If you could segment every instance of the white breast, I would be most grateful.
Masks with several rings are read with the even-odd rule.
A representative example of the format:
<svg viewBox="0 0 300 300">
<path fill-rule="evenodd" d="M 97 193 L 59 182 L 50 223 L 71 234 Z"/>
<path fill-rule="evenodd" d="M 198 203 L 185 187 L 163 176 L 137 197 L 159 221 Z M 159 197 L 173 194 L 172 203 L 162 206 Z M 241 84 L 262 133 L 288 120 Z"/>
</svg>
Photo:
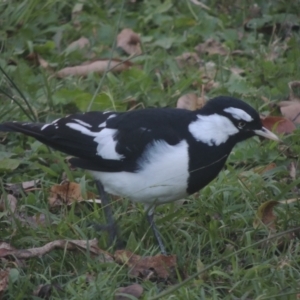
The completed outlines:
<svg viewBox="0 0 300 300">
<path fill-rule="evenodd" d="M 138 162 L 140 170 L 135 173 L 125 172 L 117 172 L 113 173 L 101 172 L 92 172 L 95 178 L 100 180 L 104 186 L 106 191 L 112 194 L 130 198 L 132 201 L 141 202 L 148 206 L 154 203 L 160 204 L 182 198 L 187 195 L 186 191 L 189 174 L 188 171 L 188 145 L 186 141 L 181 141 L 178 145 L 172 146 L 163 141 L 156 141 L 146 149 L 144 153 Z"/>
</svg>

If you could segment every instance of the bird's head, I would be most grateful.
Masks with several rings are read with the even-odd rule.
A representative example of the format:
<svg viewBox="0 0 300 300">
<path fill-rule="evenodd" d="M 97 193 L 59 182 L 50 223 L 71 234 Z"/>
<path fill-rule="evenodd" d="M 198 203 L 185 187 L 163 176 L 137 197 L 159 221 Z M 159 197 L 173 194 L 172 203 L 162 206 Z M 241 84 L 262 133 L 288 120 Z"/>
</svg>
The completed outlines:
<svg viewBox="0 0 300 300">
<path fill-rule="evenodd" d="M 255 109 L 243 101 L 235 98 L 221 96 L 208 101 L 206 105 L 200 110 L 202 115 L 198 115 L 198 118 L 207 123 L 207 132 L 202 132 L 200 137 L 199 130 L 197 134 L 199 136 L 198 140 L 201 140 L 211 146 L 226 143 L 229 138 L 236 143 L 256 135 L 277 141 L 281 140 L 273 133 L 264 127 L 263 126 L 258 113 Z M 193 130 L 192 126 L 190 129 Z"/>
</svg>

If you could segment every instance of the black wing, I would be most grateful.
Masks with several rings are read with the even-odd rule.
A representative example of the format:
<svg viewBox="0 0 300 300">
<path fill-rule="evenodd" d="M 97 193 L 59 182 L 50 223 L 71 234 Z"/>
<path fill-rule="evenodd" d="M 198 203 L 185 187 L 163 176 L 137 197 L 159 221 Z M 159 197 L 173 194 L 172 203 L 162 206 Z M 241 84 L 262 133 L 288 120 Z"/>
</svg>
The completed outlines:
<svg viewBox="0 0 300 300">
<path fill-rule="evenodd" d="M 182 139 L 179 128 L 184 128 L 182 123 L 178 128 L 178 116 L 183 123 L 188 113 L 184 110 L 168 109 L 147 109 L 144 110 L 121 113 L 107 112 L 109 113 L 95 112 L 90 112 L 82 114 L 74 114 L 54 121 L 48 124 L 11 122 L 0 124 L 0 131 L 13 131 L 20 132 L 33 137 L 47 145 L 75 157 L 70 160 L 73 165 L 86 169 L 97 171 L 113 172 L 126 171 L 134 172 L 137 168 L 137 161 L 141 156 L 147 145 L 159 140 L 163 140 L 172 145 L 179 143 Z"/>
</svg>

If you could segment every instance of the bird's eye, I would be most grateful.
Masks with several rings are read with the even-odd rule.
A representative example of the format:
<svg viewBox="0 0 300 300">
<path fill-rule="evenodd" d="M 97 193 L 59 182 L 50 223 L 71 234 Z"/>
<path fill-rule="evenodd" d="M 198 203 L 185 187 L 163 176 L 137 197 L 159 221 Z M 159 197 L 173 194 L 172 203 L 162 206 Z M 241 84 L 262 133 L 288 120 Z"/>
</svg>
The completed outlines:
<svg viewBox="0 0 300 300">
<path fill-rule="evenodd" d="M 238 128 L 241 129 L 247 124 L 244 122 L 239 122 L 238 124 Z"/>
</svg>

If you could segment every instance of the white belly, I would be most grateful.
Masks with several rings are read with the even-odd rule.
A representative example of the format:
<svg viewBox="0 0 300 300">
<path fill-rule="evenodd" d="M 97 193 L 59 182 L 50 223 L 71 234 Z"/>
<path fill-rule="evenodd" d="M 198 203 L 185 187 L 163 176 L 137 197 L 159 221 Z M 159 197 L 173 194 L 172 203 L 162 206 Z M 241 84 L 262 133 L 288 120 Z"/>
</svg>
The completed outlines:
<svg viewBox="0 0 300 300">
<path fill-rule="evenodd" d="M 114 173 L 102 172 L 92 172 L 95 178 L 101 181 L 104 187 L 106 192 L 112 194 L 130 198 L 132 201 L 144 203 L 147 207 L 153 204 L 160 204 L 180 199 L 187 195 L 186 191 L 189 174 L 188 171 L 188 146 L 186 141 L 181 141 L 178 145 L 172 146 L 162 141 L 157 141 L 155 144 L 147 149 L 139 162 L 140 169 L 137 173 L 125 172 L 118 172 Z"/>
</svg>

